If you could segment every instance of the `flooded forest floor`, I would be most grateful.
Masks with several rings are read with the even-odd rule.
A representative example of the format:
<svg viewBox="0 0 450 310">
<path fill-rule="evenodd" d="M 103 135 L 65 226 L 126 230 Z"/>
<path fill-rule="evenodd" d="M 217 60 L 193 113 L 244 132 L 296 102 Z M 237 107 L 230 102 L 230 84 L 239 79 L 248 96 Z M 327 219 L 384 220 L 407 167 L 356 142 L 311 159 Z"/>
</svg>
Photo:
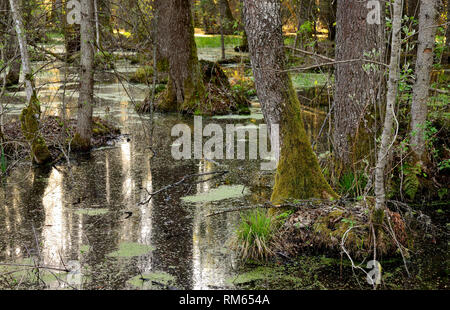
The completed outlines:
<svg viewBox="0 0 450 310">
<path fill-rule="evenodd" d="M 121 135 L 100 142 L 90 154 L 71 156 L 69 160 L 62 160 L 49 167 L 35 168 L 25 160 L 16 163 L 0 187 L 0 289 L 25 289 L 226 289 L 371 289 L 363 272 L 353 269 L 347 258 L 307 253 L 295 258 L 283 257 L 264 264 L 253 262 L 242 263 L 230 245 L 240 221 L 239 212 L 226 212 L 210 217 L 212 213 L 261 203 L 270 198 L 272 173 L 259 171 L 261 160 L 227 160 L 215 161 L 202 159 L 174 160 L 171 154 L 172 143 L 171 130 L 174 125 L 183 123 L 193 128 L 193 118 L 174 114 L 154 114 L 151 127 L 150 115 L 136 113 L 136 106 L 144 101 L 149 91 L 149 83 L 127 83 L 142 67 L 131 53 L 118 53 L 113 67 L 96 72 L 94 116 L 102 119 L 120 129 Z M 440 207 L 425 209 L 445 232 L 444 237 L 438 238 L 418 255 L 408 259 L 409 277 L 405 270 L 402 258 L 379 259 L 383 267 L 382 289 L 448 289 L 448 214 Z M 78 95 L 76 88 L 78 76 L 76 67 L 57 62 L 34 61 L 33 66 L 41 69 L 35 78 L 44 117 L 62 117 L 62 101 L 66 106 L 66 119 L 75 118 Z M 303 103 L 305 126 L 318 154 L 326 154 L 329 140 L 322 131 L 330 102 L 329 93 L 333 77 L 323 73 L 306 73 L 294 76 L 294 84 Z M 224 115 L 203 118 L 203 124 L 216 123 L 225 128 L 227 123 L 251 128 L 264 122 L 248 70 L 243 62 L 223 65 L 233 88 L 242 91 L 252 103 L 249 115 Z M 8 92 L 6 122 L 11 128 L 18 125 L 18 117 L 23 107 L 24 91 L 19 89 Z M 199 58 L 212 61 L 220 60 L 220 48 L 200 47 Z M 179 185 L 160 190 L 190 175 L 197 175 Z M 227 48 L 228 57 L 242 56 L 231 48 Z M 51 46 L 53 52 L 60 52 L 61 46 Z M 361 267 L 366 268 L 367 261 L 361 261 Z"/>
</svg>

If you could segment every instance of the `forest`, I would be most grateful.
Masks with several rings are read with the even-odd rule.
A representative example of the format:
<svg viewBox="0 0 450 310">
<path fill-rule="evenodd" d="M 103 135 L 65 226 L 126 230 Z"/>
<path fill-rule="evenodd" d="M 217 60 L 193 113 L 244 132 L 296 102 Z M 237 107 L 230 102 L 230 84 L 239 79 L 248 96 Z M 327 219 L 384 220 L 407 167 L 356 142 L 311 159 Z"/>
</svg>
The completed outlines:
<svg viewBox="0 0 450 310">
<path fill-rule="evenodd" d="M 450 4 L 448 0 L 0 0 L 0 290 L 449 290 L 450 170 Z"/>
</svg>

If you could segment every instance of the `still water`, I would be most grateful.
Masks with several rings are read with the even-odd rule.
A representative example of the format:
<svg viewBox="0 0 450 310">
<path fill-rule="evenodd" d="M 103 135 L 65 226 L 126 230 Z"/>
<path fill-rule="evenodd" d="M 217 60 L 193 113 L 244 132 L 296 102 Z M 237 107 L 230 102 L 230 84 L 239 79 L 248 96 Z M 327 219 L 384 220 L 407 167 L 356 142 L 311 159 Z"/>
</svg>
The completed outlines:
<svg viewBox="0 0 450 310">
<path fill-rule="evenodd" d="M 171 145 L 176 138 L 171 137 L 171 128 L 176 124 L 183 123 L 193 127 L 193 118 L 176 115 L 155 114 L 151 131 L 149 117 L 136 114 L 133 106 L 144 99 L 148 89 L 146 85 L 133 85 L 125 82 L 119 77 L 134 71 L 136 68 L 124 62 L 118 64 L 116 70 L 96 74 L 94 115 L 105 117 L 121 128 L 122 137 L 105 147 L 92 151 L 90 155 L 77 157 L 49 168 L 36 168 L 24 163 L 15 169 L 0 188 L 0 262 L 19 265 L 40 264 L 54 269 L 41 269 L 37 283 L 51 289 L 79 288 L 84 289 L 206 289 L 233 288 L 233 276 L 237 274 L 238 261 L 229 245 L 239 220 L 239 213 L 231 212 L 213 216 L 206 215 L 222 210 L 264 201 L 270 193 L 270 187 L 254 186 L 261 174 L 259 160 L 174 160 L 171 155 Z M 62 64 L 54 63 L 39 74 L 36 81 L 44 114 L 61 116 L 61 102 L 65 101 L 67 117 L 76 117 L 77 77 L 76 68 L 65 68 Z M 180 198 L 209 192 L 221 185 L 223 189 L 242 188 L 234 198 L 192 203 Z M 238 118 L 204 118 L 203 123 L 255 125 L 262 123 L 261 110 L 253 107 L 251 116 Z M 325 116 L 323 112 L 308 110 L 305 114 L 305 126 L 312 139 L 316 138 Z M 16 280 L 25 283 L 32 282 L 28 266 L 0 266 L 0 273 L 15 270 Z M 178 181 L 187 175 L 228 170 L 225 176 L 210 175 L 190 179 L 181 185 L 171 187 L 151 197 L 148 195 Z M 23 106 L 19 104 L 9 104 L 8 121 L 15 121 Z M 57 269 L 67 266 L 73 271 L 68 274 Z M 17 92 L 15 96 L 22 97 L 23 93 Z M 323 139 L 317 144 L 323 148 Z M 69 81 L 63 88 L 63 80 Z"/>
</svg>

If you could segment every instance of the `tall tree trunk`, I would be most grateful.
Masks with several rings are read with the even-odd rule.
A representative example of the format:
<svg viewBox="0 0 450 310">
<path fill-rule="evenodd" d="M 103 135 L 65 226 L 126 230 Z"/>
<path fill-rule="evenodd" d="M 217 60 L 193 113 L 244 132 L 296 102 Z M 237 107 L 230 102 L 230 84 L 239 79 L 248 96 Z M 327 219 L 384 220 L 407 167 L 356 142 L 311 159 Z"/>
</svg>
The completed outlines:
<svg viewBox="0 0 450 310">
<path fill-rule="evenodd" d="M 81 53 L 80 90 L 78 102 L 77 123 L 77 128 L 73 143 L 75 149 L 82 150 L 89 150 L 91 146 L 92 128 L 92 119 L 94 100 L 93 98 L 94 72 L 93 66 L 94 58 L 95 27 L 93 22 L 94 20 L 94 10 L 92 0 L 81 0 Z"/>
<path fill-rule="evenodd" d="M 51 160 L 51 156 L 44 140 L 39 133 L 40 107 L 35 91 L 31 68 L 28 52 L 27 37 L 19 7 L 19 0 L 9 0 L 11 10 L 16 31 L 16 35 L 20 49 L 24 79 L 25 88 L 26 92 L 27 106 L 23 109 L 20 117 L 22 129 L 24 135 L 31 147 L 31 155 L 33 162 L 40 164 L 44 164 Z"/>
<path fill-rule="evenodd" d="M 260 101 L 265 121 L 271 129 L 278 123 L 280 132 L 280 159 L 278 164 L 274 187 L 271 199 L 274 203 L 279 203 L 286 199 L 303 199 L 313 197 L 320 198 L 337 197 L 326 181 L 322 173 L 315 154 L 312 150 L 311 145 L 303 124 L 299 102 L 288 73 L 284 71 L 285 65 L 285 56 L 282 29 L 280 0 L 244 0 L 245 27 L 248 37 L 253 72 L 258 97 Z"/>
<path fill-rule="evenodd" d="M 339 63 L 335 67 L 335 74 L 336 78 L 334 100 L 335 104 L 334 111 L 334 124 L 333 141 L 337 175 L 353 170 L 353 164 L 358 162 L 370 153 L 369 136 L 373 135 L 373 120 L 370 120 L 368 110 L 372 109 L 375 102 L 381 102 L 384 88 L 383 77 L 383 68 L 366 70 L 363 68 L 364 62 Z M 376 54 L 368 58 L 383 62 L 385 53 L 384 36 L 384 22 L 369 24 L 368 15 L 369 11 L 366 6 L 367 2 L 356 0 L 337 0 L 337 7 L 336 61 L 367 58 L 367 54 L 375 50 Z M 380 21 L 384 21 L 384 15 L 380 15 Z M 375 157 L 370 162 L 375 163 Z"/>
<path fill-rule="evenodd" d="M 205 93 L 205 89 L 197 55 L 197 50 L 194 37 L 194 29 L 192 21 L 190 0 L 155 0 L 154 5 L 156 13 L 158 34 L 157 38 L 157 42 L 160 59 L 159 63 L 164 62 L 169 65 L 169 79 L 167 88 L 164 94 L 160 98 L 158 108 L 167 111 L 188 111 L 193 112 L 204 103 Z"/>
<path fill-rule="evenodd" d="M 375 221 L 380 224 L 384 214 L 385 200 L 385 171 L 388 161 L 389 152 L 393 144 L 393 127 L 395 115 L 395 104 L 397 96 L 399 73 L 399 68 L 401 48 L 401 37 L 402 15 L 402 0 L 396 0 L 393 2 L 392 29 L 392 36 L 391 51 L 389 73 L 388 88 L 386 100 L 386 107 L 384 124 L 375 172 L 375 187 L 376 203 L 375 208 L 377 216 Z"/>
<path fill-rule="evenodd" d="M 21 62 L 20 51 L 17 38 L 15 37 L 14 26 L 10 29 L 6 29 L 6 32 L 8 32 L 8 36 L 5 36 L 6 41 L 5 52 L 6 59 L 9 60 L 14 59 L 10 64 L 9 69 L 6 75 L 6 86 L 10 86 L 17 85 L 19 82 L 21 66 Z M 4 14 L 9 16 L 5 19 L 6 25 L 14 24 L 10 14 Z M 6 11 L 8 12 L 10 9 L 8 2 L 5 2 Z"/>
<path fill-rule="evenodd" d="M 418 162 L 423 161 L 426 153 L 425 136 L 425 129 L 427 114 L 427 105 L 430 83 L 430 78 L 434 57 L 435 39 L 439 15 L 438 10 L 439 0 L 421 0 L 419 19 L 419 31 L 417 57 L 416 66 L 416 78 L 413 90 L 413 96 L 411 108 L 411 148 L 413 152 L 414 161 Z"/>
</svg>

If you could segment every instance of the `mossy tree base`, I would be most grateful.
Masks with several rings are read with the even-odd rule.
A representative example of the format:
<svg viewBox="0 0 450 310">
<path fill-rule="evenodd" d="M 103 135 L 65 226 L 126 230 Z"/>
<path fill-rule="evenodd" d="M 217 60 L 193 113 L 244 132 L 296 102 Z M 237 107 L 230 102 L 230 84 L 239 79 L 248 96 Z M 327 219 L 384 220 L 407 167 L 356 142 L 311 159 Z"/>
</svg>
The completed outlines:
<svg viewBox="0 0 450 310">
<path fill-rule="evenodd" d="M 329 198 L 337 198 L 338 196 L 326 181 L 322 173 L 316 156 L 311 147 L 310 141 L 304 128 L 303 120 L 301 116 L 300 104 L 297 98 L 291 82 L 289 81 L 287 89 L 287 97 L 284 111 L 282 112 L 280 133 L 281 137 L 281 151 L 271 201 L 277 205 L 288 199 Z"/>
<path fill-rule="evenodd" d="M 158 94 L 154 107 L 157 112 L 177 112 L 186 114 L 207 115 L 220 115 L 232 113 L 249 114 L 250 103 L 245 97 L 238 93 L 234 92 L 231 88 L 228 78 L 221 68 L 219 64 L 213 62 L 201 60 L 199 62 L 202 76 L 202 80 L 205 88 L 205 95 L 201 95 L 197 92 L 190 92 L 190 95 L 185 98 L 184 102 L 180 105 L 177 98 L 173 81 L 169 79 L 166 89 Z M 150 104 L 151 98 L 146 98 L 144 104 L 137 107 L 138 112 L 145 113 L 150 112 Z"/>
<path fill-rule="evenodd" d="M 29 105 L 22 110 L 20 118 L 22 132 L 25 138 L 31 146 L 31 156 L 33 163 L 40 165 L 50 162 L 52 158 L 45 141 L 39 132 L 40 128 L 39 129 L 40 108 L 38 100 L 34 95 L 31 99 Z"/>
</svg>

